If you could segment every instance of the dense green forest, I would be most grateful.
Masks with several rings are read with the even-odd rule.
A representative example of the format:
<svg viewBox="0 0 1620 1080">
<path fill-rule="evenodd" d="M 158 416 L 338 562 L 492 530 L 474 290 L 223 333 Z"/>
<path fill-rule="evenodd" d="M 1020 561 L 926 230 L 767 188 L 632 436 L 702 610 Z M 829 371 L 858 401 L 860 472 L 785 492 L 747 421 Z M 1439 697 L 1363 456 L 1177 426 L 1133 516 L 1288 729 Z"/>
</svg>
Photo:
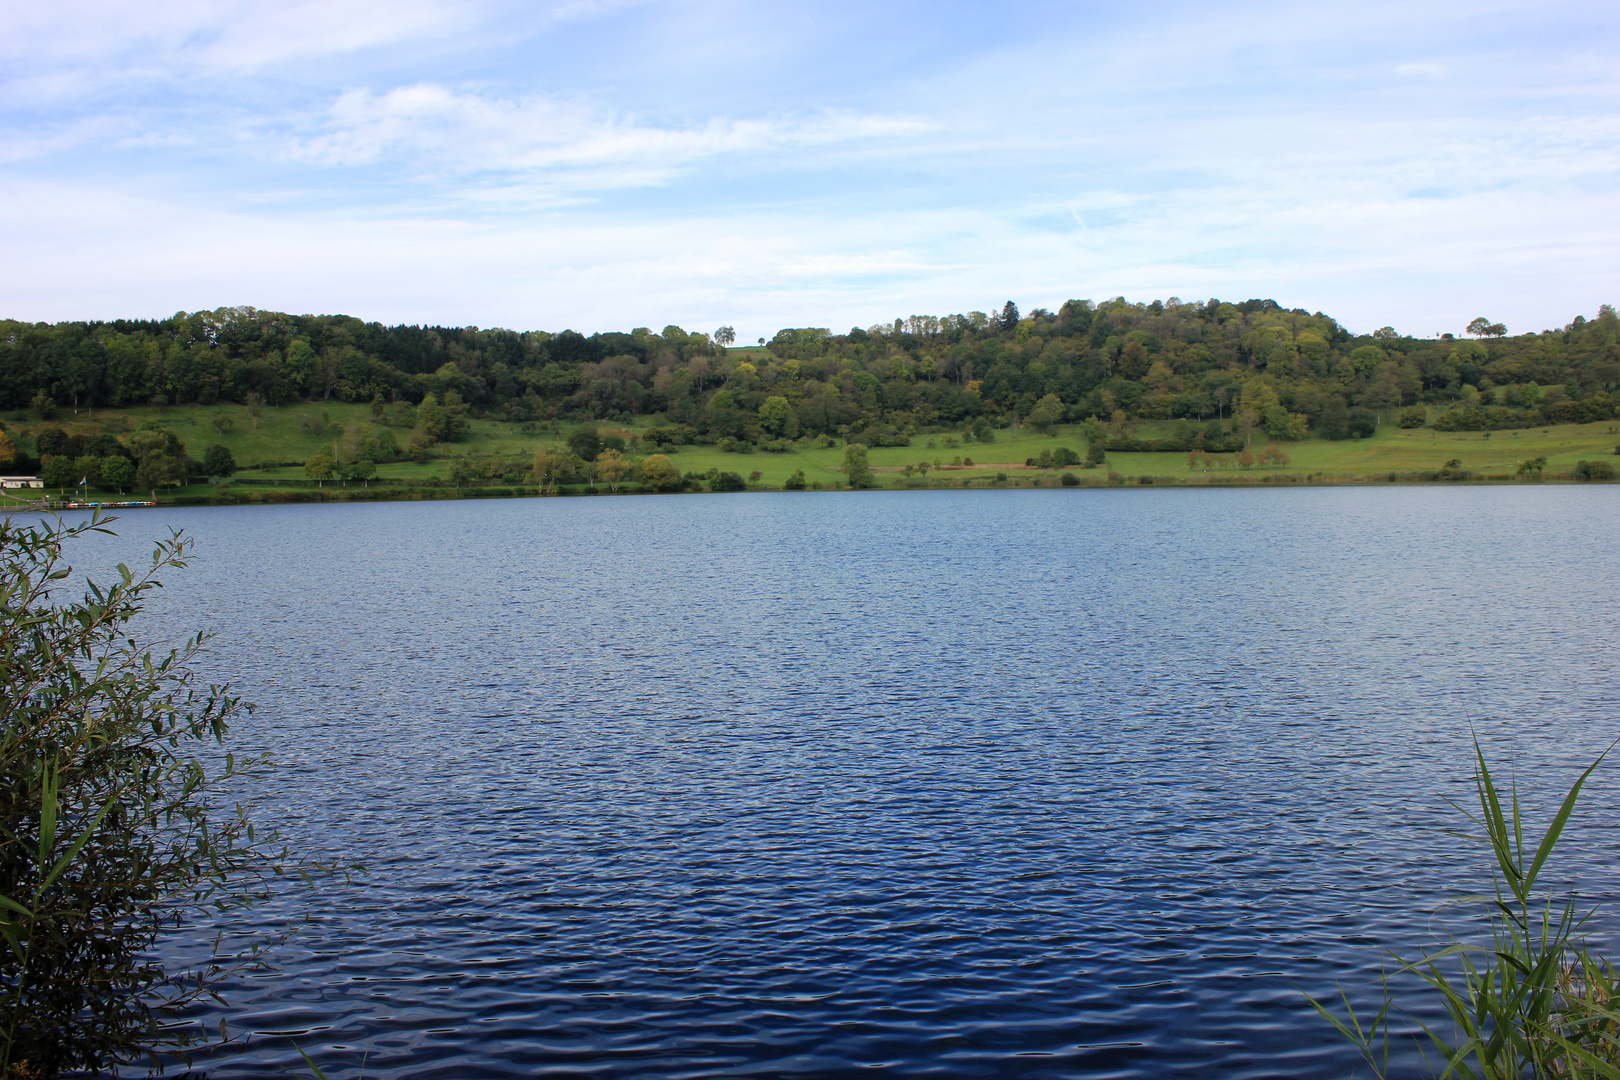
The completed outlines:
<svg viewBox="0 0 1620 1080">
<path fill-rule="evenodd" d="M 1028 424 L 1039 428 L 1096 418 L 1123 440 L 1126 421 L 1186 419 L 1171 440 L 1188 450 L 1262 428 L 1272 439 L 1358 437 L 1385 423 L 1477 430 L 1611 419 L 1620 364 L 1620 321 L 1611 305 L 1556 330 L 1509 336 L 1501 325 L 1475 319 L 1464 336 L 1420 340 L 1386 329 L 1358 337 L 1322 313 L 1286 309 L 1271 300 L 1188 303 L 1173 299 L 1148 303 L 1074 301 L 1022 315 L 1011 301 L 994 315 L 916 316 L 841 334 L 813 328 L 783 329 L 763 348 L 729 349 L 729 328 L 708 335 L 670 327 L 594 334 L 378 324 L 343 316 L 299 316 L 244 307 L 176 315 L 168 319 L 44 324 L 0 321 L 0 408 L 67 414 L 133 405 L 241 402 L 251 410 L 307 400 L 426 405 L 452 439 L 457 416 L 538 423 L 658 417 L 651 440 L 785 449 L 799 438 L 837 437 L 873 446 L 902 445 L 919 432 Z"/>
</svg>

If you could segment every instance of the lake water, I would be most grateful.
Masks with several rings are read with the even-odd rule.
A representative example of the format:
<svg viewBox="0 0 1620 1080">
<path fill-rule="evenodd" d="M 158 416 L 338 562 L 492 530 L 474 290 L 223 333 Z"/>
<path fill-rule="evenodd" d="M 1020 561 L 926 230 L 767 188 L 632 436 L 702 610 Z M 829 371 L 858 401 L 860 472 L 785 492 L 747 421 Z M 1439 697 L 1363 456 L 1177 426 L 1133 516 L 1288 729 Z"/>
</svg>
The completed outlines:
<svg viewBox="0 0 1620 1080">
<path fill-rule="evenodd" d="M 262 924 L 308 903 L 312 918 L 279 953 L 279 969 L 231 985 L 232 1027 L 257 1033 L 244 1045 L 198 1064 L 213 1078 L 307 1075 L 296 1046 L 334 1077 L 1343 1077 L 1356 1061 L 1302 996 L 1372 987 L 1384 948 L 1434 943 L 1445 899 L 1483 880 L 1478 852 L 1444 834 L 1469 788 L 1470 730 L 1544 802 L 1620 731 L 1615 546 L 1620 487 L 1499 489 L 1085 490 L 644 497 L 134 511 L 80 555 L 81 566 L 134 557 L 170 525 L 196 537 L 198 558 L 163 591 L 149 631 L 218 630 L 205 667 L 261 706 L 237 728 L 237 748 L 271 747 L 283 767 L 257 794 L 258 813 L 308 851 L 360 858 L 367 874 L 263 910 Z M 1560 865 L 1596 894 L 1613 889 L 1620 764 L 1599 774 Z"/>
</svg>

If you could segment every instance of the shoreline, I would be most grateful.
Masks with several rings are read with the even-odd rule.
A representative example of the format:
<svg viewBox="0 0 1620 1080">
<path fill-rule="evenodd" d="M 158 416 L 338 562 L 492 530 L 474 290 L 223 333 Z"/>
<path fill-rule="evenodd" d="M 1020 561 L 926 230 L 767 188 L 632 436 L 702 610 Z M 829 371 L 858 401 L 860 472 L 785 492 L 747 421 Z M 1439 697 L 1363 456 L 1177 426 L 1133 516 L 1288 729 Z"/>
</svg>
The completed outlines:
<svg viewBox="0 0 1620 1080">
<path fill-rule="evenodd" d="M 57 497 L 1 506 L 4 511 L 49 513 L 66 510 L 157 509 L 172 507 L 404 501 L 452 501 L 472 499 L 569 498 L 718 494 L 739 495 L 771 493 L 818 494 L 869 492 L 1024 490 L 1103 490 L 1141 488 L 1215 489 L 1264 489 L 1318 487 L 1469 487 L 1610 486 L 1620 481 L 1583 479 L 1572 475 L 1529 479 L 1514 477 L 1479 477 L 1464 479 L 1440 479 L 1422 475 L 1328 477 L 1270 474 L 1256 477 L 1226 476 L 1187 478 L 1145 475 L 1133 477 L 1077 477 L 1075 483 L 1065 484 L 1055 476 L 1039 480 L 909 482 L 858 488 L 820 483 L 797 492 L 773 486 L 754 486 L 742 491 L 713 491 L 701 488 L 672 491 L 645 490 L 635 484 L 621 484 L 617 490 L 580 484 L 542 493 L 531 486 L 376 485 L 369 487 L 307 487 L 295 484 L 255 490 L 179 495 L 149 499 L 77 499 Z"/>
</svg>

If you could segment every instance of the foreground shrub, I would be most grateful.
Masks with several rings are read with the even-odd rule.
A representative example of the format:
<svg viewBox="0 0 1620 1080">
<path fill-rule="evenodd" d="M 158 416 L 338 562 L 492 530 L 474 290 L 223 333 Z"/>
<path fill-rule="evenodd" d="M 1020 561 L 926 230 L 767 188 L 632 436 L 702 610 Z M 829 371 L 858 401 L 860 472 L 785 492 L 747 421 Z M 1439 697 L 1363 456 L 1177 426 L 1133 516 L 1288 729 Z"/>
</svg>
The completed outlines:
<svg viewBox="0 0 1620 1080">
<path fill-rule="evenodd" d="M 168 971 L 150 952 L 161 934 L 200 908 L 226 912 L 252 902 L 288 863 L 277 836 L 256 830 L 226 792 L 265 764 L 225 754 L 212 766 L 196 756 L 204 744 L 222 742 L 229 722 L 246 708 L 222 686 L 199 687 L 189 666 L 206 639 L 201 633 L 163 654 L 135 644 L 131 625 L 162 571 L 182 568 L 191 542 L 176 534 L 156 546 L 150 567 L 138 576 L 121 564 L 111 586 L 88 585 L 80 600 L 61 601 L 52 593 L 72 572 L 63 562 L 63 543 L 106 528 L 97 520 L 70 527 L 0 525 L 0 693 L 5 713 L 0 738 L 0 1068 L 0 1076 L 54 1076 L 63 1071 L 100 1070 L 196 1041 L 196 1033 L 174 1022 L 183 1008 L 213 994 L 231 964 L 217 955 L 195 971 Z"/>
</svg>

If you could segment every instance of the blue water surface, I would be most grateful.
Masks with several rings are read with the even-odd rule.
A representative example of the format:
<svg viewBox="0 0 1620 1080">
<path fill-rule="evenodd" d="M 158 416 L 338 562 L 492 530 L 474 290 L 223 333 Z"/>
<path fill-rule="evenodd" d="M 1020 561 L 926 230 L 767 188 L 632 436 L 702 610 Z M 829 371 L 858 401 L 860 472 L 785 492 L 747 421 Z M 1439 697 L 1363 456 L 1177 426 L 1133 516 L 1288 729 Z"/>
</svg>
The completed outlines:
<svg viewBox="0 0 1620 1080">
<path fill-rule="evenodd" d="M 256 813 L 307 852 L 361 859 L 364 875 L 287 892 L 228 933 L 309 914 L 269 971 L 233 979 L 222 1015 L 249 1038 L 197 1062 L 213 1078 L 306 1075 L 299 1048 L 332 1077 L 1346 1077 L 1358 1061 L 1303 995 L 1373 997 L 1384 948 L 1412 951 L 1467 923 L 1445 901 L 1486 881 L 1480 851 L 1444 832 L 1462 821 L 1445 800 L 1470 798 L 1470 730 L 1543 808 L 1619 732 L 1615 534 L 1620 488 L 1524 487 L 1500 489 L 1088 490 L 763 494 L 134 511 L 79 553 L 85 568 L 137 557 L 170 526 L 196 538 L 197 559 L 162 591 L 146 630 L 172 639 L 197 626 L 217 631 L 202 668 L 260 706 L 235 729 L 236 749 L 270 748 L 282 767 L 254 791 Z M 1557 872 L 1598 900 L 1614 888 L 1620 777 L 1611 767 L 1590 791 Z"/>
</svg>

